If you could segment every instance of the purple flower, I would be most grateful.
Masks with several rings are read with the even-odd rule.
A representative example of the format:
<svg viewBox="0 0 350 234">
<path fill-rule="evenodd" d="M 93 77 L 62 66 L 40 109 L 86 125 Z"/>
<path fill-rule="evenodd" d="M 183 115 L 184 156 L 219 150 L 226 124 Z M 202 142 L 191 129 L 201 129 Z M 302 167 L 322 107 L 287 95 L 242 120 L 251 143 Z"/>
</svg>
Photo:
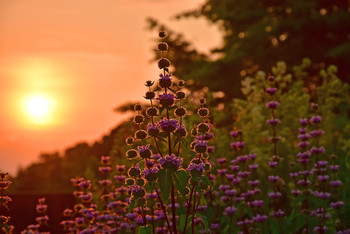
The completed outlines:
<svg viewBox="0 0 350 234">
<path fill-rule="evenodd" d="M 270 182 L 274 183 L 278 182 L 279 178 L 279 176 L 268 176 L 269 183 Z"/>
<path fill-rule="evenodd" d="M 329 182 L 330 186 L 335 187 L 340 187 L 342 184 L 343 183 L 339 180 L 335 180 L 337 181 L 331 181 Z"/>
<path fill-rule="evenodd" d="M 235 159 L 240 163 L 248 161 L 248 156 L 246 155 L 242 155 L 244 156 L 239 156 Z"/>
<path fill-rule="evenodd" d="M 291 193 L 295 196 L 299 196 L 302 192 L 299 190 L 292 190 Z"/>
<path fill-rule="evenodd" d="M 282 196 L 282 194 L 281 193 L 276 191 L 277 192 L 269 192 L 268 194 L 269 198 L 274 199 L 276 199 Z"/>
<path fill-rule="evenodd" d="M 160 170 L 156 167 L 150 167 L 152 168 L 147 168 L 142 171 L 142 175 L 143 174 L 145 179 L 148 181 L 155 181 L 157 179 L 157 175 L 159 171 Z"/>
<path fill-rule="evenodd" d="M 162 74 L 160 74 L 159 85 L 162 88 L 167 88 L 171 86 L 172 82 L 170 76 L 171 78 L 171 74 L 166 74 L 165 76 Z"/>
<path fill-rule="evenodd" d="M 228 190 L 230 187 L 229 185 L 220 185 L 219 188 L 219 190 L 224 191 Z"/>
<path fill-rule="evenodd" d="M 82 181 L 77 185 L 82 189 L 86 189 L 90 188 L 91 184 L 90 180 L 85 180 L 87 181 Z"/>
<path fill-rule="evenodd" d="M 254 171 L 258 169 L 258 164 L 252 164 L 248 166 L 249 168 L 249 170 Z"/>
<path fill-rule="evenodd" d="M 227 173 L 227 169 L 218 169 L 217 171 L 220 176 L 222 176 L 226 174 Z"/>
<path fill-rule="evenodd" d="M 331 171 L 336 172 L 339 170 L 339 165 L 330 165 L 329 167 Z"/>
<path fill-rule="evenodd" d="M 324 132 L 322 130 L 318 129 L 319 130 L 314 130 L 310 132 L 310 135 L 313 137 L 318 137 L 324 134 Z"/>
<path fill-rule="evenodd" d="M 282 218 L 284 215 L 285 214 L 284 211 L 279 209 L 280 210 L 275 211 L 271 211 L 270 214 L 270 216 L 277 218 Z"/>
<path fill-rule="evenodd" d="M 192 175 L 202 175 L 204 173 L 205 169 L 205 164 L 203 163 L 196 164 L 196 163 L 191 162 L 188 166 L 187 168 L 191 174 Z"/>
<path fill-rule="evenodd" d="M 245 144 L 245 142 L 241 141 L 237 141 L 239 142 L 232 142 L 230 145 L 231 148 L 233 149 L 240 150 L 244 148 Z"/>
<path fill-rule="evenodd" d="M 297 136 L 299 137 L 298 138 L 302 141 L 306 141 L 310 139 L 311 137 L 311 135 L 309 134 L 301 134 Z"/>
<path fill-rule="evenodd" d="M 248 156 L 251 161 L 254 161 L 255 160 L 257 155 L 255 154 L 249 154 Z"/>
<path fill-rule="evenodd" d="M 310 121 L 311 124 L 316 124 L 321 122 L 322 120 L 321 116 L 312 116 L 309 121 Z"/>
<path fill-rule="evenodd" d="M 239 165 L 233 165 L 229 166 L 230 170 L 235 171 L 239 171 Z"/>
<path fill-rule="evenodd" d="M 299 124 L 302 126 L 306 126 L 308 124 L 308 120 L 305 118 L 301 118 L 303 119 L 299 119 Z"/>
<path fill-rule="evenodd" d="M 303 142 L 300 142 L 296 145 L 300 148 L 304 148 L 304 149 L 308 147 L 310 143 L 306 141 L 301 141 Z"/>
<path fill-rule="evenodd" d="M 268 161 L 268 163 L 269 167 L 274 168 L 278 165 L 278 162 L 276 161 Z"/>
<path fill-rule="evenodd" d="M 256 214 L 253 218 L 254 222 L 258 223 L 262 223 L 266 221 L 268 217 L 269 216 L 265 215 Z"/>
<path fill-rule="evenodd" d="M 236 213 L 237 209 L 233 206 L 228 206 L 230 207 L 226 207 L 225 210 L 225 215 L 231 216 L 232 215 Z"/>
<path fill-rule="evenodd" d="M 301 134 L 305 134 L 307 132 L 306 128 L 299 128 L 299 133 Z"/>
<path fill-rule="evenodd" d="M 327 166 L 328 162 L 329 161 L 319 161 L 315 163 L 314 166 L 316 168 L 323 168 Z"/>
<path fill-rule="evenodd" d="M 329 176 L 327 175 L 318 175 L 318 180 L 321 182 L 326 182 L 329 178 Z"/>
<path fill-rule="evenodd" d="M 277 109 L 280 104 L 279 103 L 275 101 L 271 101 L 271 102 L 266 103 L 266 107 L 270 109 Z"/>
<path fill-rule="evenodd" d="M 175 95 L 174 95 L 171 93 L 162 93 L 164 94 L 160 94 L 157 99 L 158 99 L 161 106 L 167 108 L 172 106 L 175 102 Z"/>
<path fill-rule="evenodd" d="M 270 87 L 266 89 L 266 93 L 271 96 L 272 96 L 277 92 L 277 88 L 271 87 Z"/>
<path fill-rule="evenodd" d="M 297 177 L 298 175 L 298 173 L 296 172 L 292 173 L 294 172 L 290 173 L 289 174 L 292 179 Z"/>
<path fill-rule="evenodd" d="M 175 154 L 170 154 L 172 155 L 166 155 L 166 156 L 159 159 L 159 161 L 162 167 L 164 168 L 168 168 L 174 171 L 177 171 L 180 166 L 181 166 L 182 162 L 182 161 L 179 157 L 174 155 Z"/>
<path fill-rule="evenodd" d="M 259 185 L 260 183 L 260 181 L 258 180 L 254 180 L 256 181 L 248 181 L 248 184 L 253 187 L 255 187 Z"/>
<path fill-rule="evenodd" d="M 227 190 L 225 191 L 225 195 L 231 197 L 237 194 L 237 191 L 234 189 L 230 189 L 232 190 Z"/>
<path fill-rule="evenodd" d="M 260 200 L 255 200 L 250 203 L 250 204 L 255 207 L 262 207 L 264 205 L 264 201 Z"/>
<path fill-rule="evenodd" d="M 217 223 L 211 223 L 211 229 L 213 229 L 214 230 L 219 228 L 219 224 Z"/>
<path fill-rule="evenodd" d="M 159 133 L 159 124 L 155 124 L 149 123 L 147 126 L 147 131 L 150 136 L 157 136 Z"/>
<path fill-rule="evenodd" d="M 207 144 L 208 142 L 209 141 L 199 140 L 195 140 L 194 147 L 194 151 L 197 153 L 206 153 L 208 148 Z"/>
<path fill-rule="evenodd" d="M 325 151 L 324 147 L 316 148 L 317 147 L 312 147 L 310 151 L 312 155 L 313 154 L 324 154 L 325 152 Z"/>
<path fill-rule="evenodd" d="M 346 204 L 342 201 L 338 201 L 334 202 L 331 202 L 330 205 L 333 209 L 337 209 L 341 208 Z"/>
<path fill-rule="evenodd" d="M 137 147 L 138 149 L 139 154 L 142 159 L 149 158 L 151 157 L 152 153 L 152 151 L 150 149 L 150 144 L 145 145 L 147 146 L 139 146 Z"/>
<path fill-rule="evenodd" d="M 225 164 L 227 161 L 227 159 L 225 158 L 218 158 L 217 161 L 219 164 Z"/>
<path fill-rule="evenodd" d="M 301 179 L 297 181 L 297 185 L 303 186 L 306 187 L 310 185 L 311 184 L 310 180 Z"/>
<path fill-rule="evenodd" d="M 331 196 L 331 194 L 327 192 L 314 191 L 313 194 L 317 197 L 321 198 L 322 199 L 329 199 Z"/>
<path fill-rule="evenodd" d="M 159 124 L 162 131 L 165 132 L 169 133 L 175 131 L 178 125 L 178 121 L 174 119 L 170 119 L 164 118 L 163 119 L 159 121 Z"/>
<path fill-rule="evenodd" d="M 271 125 L 274 126 L 279 124 L 282 122 L 278 119 L 270 119 L 266 121 L 266 123 Z"/>
<path fill-rule="evenodd" d="M 234 138 L 239 136 L 241 133 L 241 131 L 231 131 L 230 134 L 230 136 Z"/>
<path fill-rule="evenodd" d="M 226 177 L 228 181 L 233 181 L 235 177 L 233 174 L 226 174 Z"/>
<path fill-rule="evenodd" d="M 237 173 L 238 176 L 242 178 L 246 178 L 250 176 L 251 172 L 249 171 L 241 171 Z"/>
</svg>

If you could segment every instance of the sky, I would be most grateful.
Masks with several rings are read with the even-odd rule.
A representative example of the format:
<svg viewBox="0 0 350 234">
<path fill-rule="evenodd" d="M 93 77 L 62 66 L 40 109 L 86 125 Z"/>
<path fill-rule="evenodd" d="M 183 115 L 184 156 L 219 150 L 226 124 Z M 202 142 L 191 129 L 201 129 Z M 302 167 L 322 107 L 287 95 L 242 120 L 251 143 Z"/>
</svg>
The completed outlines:
<svg viewBox="0 0 350 234">
<path fill-rule="evenodd" d="M 218 27 L 210 24 L 203 19 L 178 21 L 171 19 L 175 14 L 196 8 L 203 0 L 45 0 L 0 0 L 0 170 L 8 172 L 14 175 L 19 167 L 24 167 L 37 160 L 40 153 L 63 152 L 67 147 L 71 147 L 81 141 L 94 142 L 127 117 L 112 111 L 115 107 L 128 101 L 142 100 L 145 89 L 144 84 L 147 79 L 155 80 L 158 75 L 158 69 L 155 62 L 150 62 L 153 55 L 155 33 L 147 30 L 146 17 L 153 17 L 167 24 L 173 30 L 183 32 L 187 40 L 195 41 L 195 47 L 204 52 L 221 44 Z"/>
</svg>

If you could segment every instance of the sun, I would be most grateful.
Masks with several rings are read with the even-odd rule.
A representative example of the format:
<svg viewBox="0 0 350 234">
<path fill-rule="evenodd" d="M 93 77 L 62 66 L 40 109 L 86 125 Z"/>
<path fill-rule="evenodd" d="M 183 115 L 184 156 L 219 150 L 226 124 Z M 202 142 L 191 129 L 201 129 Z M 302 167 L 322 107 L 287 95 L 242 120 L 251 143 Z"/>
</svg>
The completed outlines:
<svg viewBox="0 0 350 234">
<path fill-rule="evenodd" d="M 33 97 L 28 100 L 27 108 L 28 112 L 30 115 L 40 117 L 45 115 L 48 111 L 49 103 L 47 99 L 42 97 Z"/>
</svg>

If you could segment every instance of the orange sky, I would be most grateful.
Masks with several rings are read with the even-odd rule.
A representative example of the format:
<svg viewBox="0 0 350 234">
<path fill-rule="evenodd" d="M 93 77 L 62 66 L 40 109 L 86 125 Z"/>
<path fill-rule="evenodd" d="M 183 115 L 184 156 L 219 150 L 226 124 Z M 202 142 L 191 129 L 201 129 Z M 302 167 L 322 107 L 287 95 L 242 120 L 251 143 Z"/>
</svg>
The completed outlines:
<svg viewBox="0 0 350 234">
<path fill-rule="evenodd" d="M 25 166 L 36 159 L 40 152 L 62 151 L 80 141 L 92 142 L 115 126 L 123 117 L 111 111 L 114 107 L 129 100 L 140 100 L 145 90 L 144 81 L 148 79 L 156 79 L 158 72 L 156 64 L 149 63 L 154 45 L 152 32 L 146 30 L 145 18 L 151 16 L 165 22 L 174 29 L 184 32 L 187 38 L 196 42 L 196 47 L 205 51 L 220 44 L 219 34 L 216 27 L 209 25 L 203 20 L 192 20 L 180 22 L 171 20 L 171 15 L 194 8 L 200 4 L 203 0 L 40 0 L 1 0 L 0 6 L 0 169 L 14 174 L 19 165 Z M 37 121 L 27 113 L 23 103 L 32 95 L 46 97 L 51 102 L 46 121 Z"/>
</svg>

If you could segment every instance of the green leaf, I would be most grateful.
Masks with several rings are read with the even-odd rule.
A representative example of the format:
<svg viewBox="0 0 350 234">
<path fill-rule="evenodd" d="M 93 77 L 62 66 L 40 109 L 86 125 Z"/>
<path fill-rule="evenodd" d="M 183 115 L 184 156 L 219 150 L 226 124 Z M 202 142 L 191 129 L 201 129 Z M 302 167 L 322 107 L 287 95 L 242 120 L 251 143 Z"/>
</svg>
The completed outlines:
<svg viewBox="0 0 350 234">
<path fill-rule="evenodd" d="M 181 194 L 185 197 L 186 193 L 186 187 L 188 183 L 188 180 L 190 176 L 188 174 L 185 170 L 180 170 L 174 173 L 175 183 L 176 188 L 178 189 Z"/>
<path fill-rule="evenodd" d="M 211 183 L 207 176 L 203 175 L 205 176 L 202 176 L 200 177 L 203 182 L 210 186 L 211 186 Z"/>
<path fill-rule="evenodd" d="M 203 215 L 197 214 L 197 216 L 201 218 L 204 224 L 205 228 L 205 230 L 208 230 L 209 226 L 208 228 L 208 221 L 207 217 Z"/>
<path fill-rule="evenodd" d="M 168 169 L 163 169 L 158 172 L 158 179 L 161 193 L 161 197 L 163 201 L 163 202 L 167 202 L 169 198 L 171 188 L 172 178 L 172 172 Z"/>
<path fill-rule="evenodd" d="M 148 226 L 143 226 L 139 227 L 139 234 L 152 234 L 152 230 L 153 232 L 152 227 L 151 225 L 146 225 Z"/>
</svg>

